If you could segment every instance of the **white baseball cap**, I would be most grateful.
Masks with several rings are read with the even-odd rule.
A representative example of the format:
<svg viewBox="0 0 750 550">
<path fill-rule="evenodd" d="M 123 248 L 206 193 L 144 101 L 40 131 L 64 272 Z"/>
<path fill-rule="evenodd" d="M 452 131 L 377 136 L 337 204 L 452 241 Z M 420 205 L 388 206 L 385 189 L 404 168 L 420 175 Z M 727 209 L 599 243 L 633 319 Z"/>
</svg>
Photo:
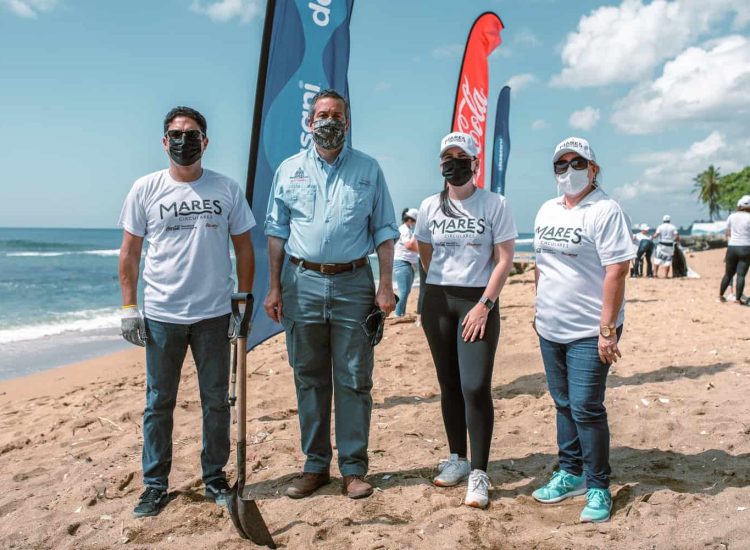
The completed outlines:
<svg viewBox="0 0 750 550">
<path fill-rule="evenodd" d="M 671 222 L 671 218 L 670 215 L 666 214 L 665 214 L 662 219 L 662 222 L 668 223 L 666 222 Z"/>
<path fill-rule="evenodd" d="M 571 136 L 562 141 L 556 146 L 552 161 L 554 163 L 563 155 L 570 152 L 576 153 L 582 157 L 588 160 L 596 162 L 596 157 L 594 152 L 589 143 L 586 139 L 573 136 Z"/>
<path fill-rule="evenodd" d="M 444 137 L 441 141 L 440 156 L 448 149 L 452 147 L 457 147 L 464 151 L 469 157 L 477 157 L 477 147 L 473 138 L 468 134 L 460 132 L 452 132 Z"/>
<path fill-rule="evenodd" d="M 640 229 L 643 231 L 649 231 L 650 229 L 649 225 L 645 223 L 643 223 L 642 225 L 641 223 Z"/>
<path fill-rule="evenodd" d="M 737 204 L 738 207 L 750 207 L 750 195 L 743 195 L 739 200 Z"/>
<path fill-rule="evenodd" d="M 410 208 L 405 212 L 404 216 L 412 219 L 416 221 L 417 220 L 418 210 L 415 208 Z"/>
</svg>

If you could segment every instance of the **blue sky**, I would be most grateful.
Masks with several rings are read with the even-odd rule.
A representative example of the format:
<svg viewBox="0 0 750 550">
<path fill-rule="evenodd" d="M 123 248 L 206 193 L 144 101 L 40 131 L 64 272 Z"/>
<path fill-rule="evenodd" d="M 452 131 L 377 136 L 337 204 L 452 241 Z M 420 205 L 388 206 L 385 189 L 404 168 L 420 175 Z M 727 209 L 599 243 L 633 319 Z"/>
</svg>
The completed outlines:
<svg viewBox="0 0 750 550">
<path fill-rule="evenodd" d="M 745 0 L 612 1 L 504 0 L 356 0 L 352 21 L 352 45 L 349 74 L 355 146 L 380 160 L 397 210 L 415 205 L 442 186 L 436 157 L 440 138 L 449 130 L 463 42 L 475 16 L 492 9 L 504 20 L 503 43 L 490 58 L 490 109 L 487 134 L 491 137 L 495 98 L 506 82 L 513 88 L 510 117 L 512 146 L 507 178 L 507 194 L 520 231 L 530 231 L 539 205 L 556 193 L 549 160 L 556 142 L 572 134 L 589 138 L 603 167 L 605 190 L 622 202 L 634 222 L 655 224 L 665 212 L 682 226 L 707 215 L 691 193 L 692 177 L 713 162 L 725 174 L 750 164 L 750 4 Z M 95 0 L 0 0 L 0 149 L 4 165 L 0 178 L 0 226 L 114 227 L 124 197 L 135 178 L 167 165 L 160 143 L 162 117 L 173 105 L 186 104 L 201 110 L 208 117 L 210 144 L 204 164 L 244 183 L 264 5 L 264 0 L 177 0 L 110 2 Z"/>
</svg>

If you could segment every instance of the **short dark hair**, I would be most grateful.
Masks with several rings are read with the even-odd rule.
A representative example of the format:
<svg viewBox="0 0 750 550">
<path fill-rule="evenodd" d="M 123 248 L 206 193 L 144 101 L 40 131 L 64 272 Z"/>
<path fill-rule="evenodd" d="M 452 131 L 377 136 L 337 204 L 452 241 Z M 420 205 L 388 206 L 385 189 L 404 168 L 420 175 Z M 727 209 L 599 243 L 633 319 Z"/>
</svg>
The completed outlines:
<svg viewBox="0 0 750 550">
<path fill-rule="evenodd" d="M 324 89 L 314 95 L 310 103 L 310 108 L 308 120 L 312 122 L 315 112 L 315 106 L 318 100 L 325 98 L 331 98 L 339 100 L 343 102 L 345 106 L 345 116 L 348 121 L 350 114 L 350 109 L 348 100 L 340 94 L 335 89 Z"/>
<path fill-rule="evenodd" d="M 190 118 L 195 121 L 199 126 L 205 136 L 207 132 L 207 123 L 205 117 L 198 111 L 189 107 L 183 106 L 177 106 L 168 112 L 164 119 L 163 128 L 164 133 L 166 134 L 170 123 L 177 117 L 182 116 Z"/>
</svg>

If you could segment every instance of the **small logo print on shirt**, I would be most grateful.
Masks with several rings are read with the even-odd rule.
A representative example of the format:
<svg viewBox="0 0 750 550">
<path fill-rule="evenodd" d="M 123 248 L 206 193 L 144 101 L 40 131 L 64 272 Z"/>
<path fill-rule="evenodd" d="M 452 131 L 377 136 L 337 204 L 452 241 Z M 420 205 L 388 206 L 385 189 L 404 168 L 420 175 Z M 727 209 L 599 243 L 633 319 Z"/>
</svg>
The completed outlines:
<svg viewBox="0 0 750 550">
<path fill-rule="evenodd" d="M 300 166 L 292 176 L 290 176 L 290 182 L 297 183 L 303 182 L 309 180 L 309 178 L 301 167 Z"/>
<path fill-rule="evenodd" d="M 216 224 L 206 223 L 206 228 L 218 228 L 218 224 Z"/>
</svg>

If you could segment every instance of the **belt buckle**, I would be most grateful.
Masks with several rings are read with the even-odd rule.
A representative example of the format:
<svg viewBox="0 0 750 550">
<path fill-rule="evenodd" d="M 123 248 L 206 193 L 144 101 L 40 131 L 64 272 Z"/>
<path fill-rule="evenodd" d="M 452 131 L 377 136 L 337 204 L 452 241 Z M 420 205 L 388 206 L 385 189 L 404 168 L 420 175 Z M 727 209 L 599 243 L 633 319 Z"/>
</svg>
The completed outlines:
<svg viewBox="0 0 750 550">
<path fill-rule="evenodd" d="M 330 275 L 334 275 L 338 272 L 335 271 L 336 267 L 336 264 L 320 264 L 320 268 L 319 271 L 323 274 Z"/>
</svg>

